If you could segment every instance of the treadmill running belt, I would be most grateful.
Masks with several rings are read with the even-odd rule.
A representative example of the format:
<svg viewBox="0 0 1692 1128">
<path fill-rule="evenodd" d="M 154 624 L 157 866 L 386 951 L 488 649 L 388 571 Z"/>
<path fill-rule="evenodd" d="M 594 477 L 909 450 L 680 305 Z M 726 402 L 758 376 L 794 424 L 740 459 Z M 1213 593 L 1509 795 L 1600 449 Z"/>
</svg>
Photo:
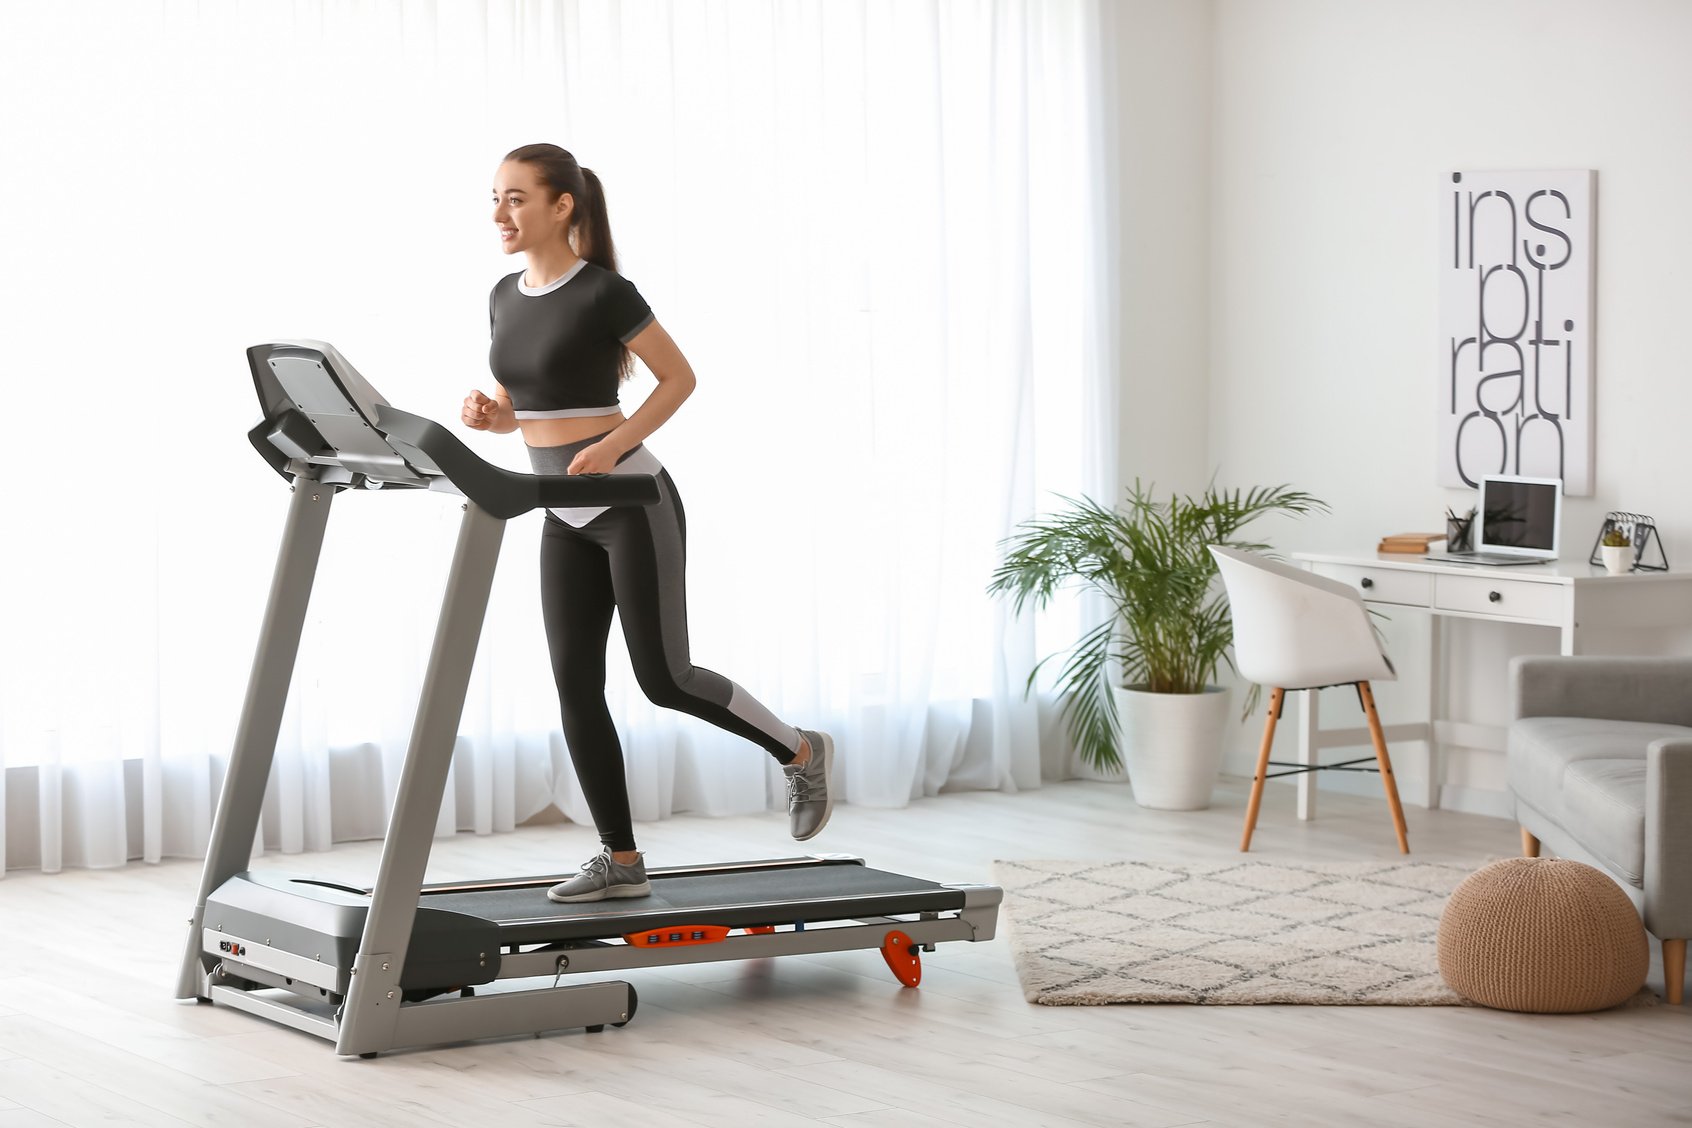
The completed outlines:
<svg viewBox="0 0 1692 1128">
<path fill-rule="evenodd" d="M 676 876 L 653 875 L 650 896 L 570 904 L 550 902 L 542 887 L 423 894 L 421 905 L 473 915 L 497 923 L 502 943 L 532 943 L 613 937 L 658 925 L 709 924 L 739 927 L 956 910 L 963 908 L 965 892 L 928 881 L 854 865 L 828 865 L 792 869 Z"/>
</svg>

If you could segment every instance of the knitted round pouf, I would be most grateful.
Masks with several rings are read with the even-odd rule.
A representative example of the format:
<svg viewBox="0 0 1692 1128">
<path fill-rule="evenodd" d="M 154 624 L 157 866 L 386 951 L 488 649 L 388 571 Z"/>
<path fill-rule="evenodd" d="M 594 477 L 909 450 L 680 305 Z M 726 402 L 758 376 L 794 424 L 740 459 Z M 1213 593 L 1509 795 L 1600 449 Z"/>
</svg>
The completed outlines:
<svg viewBox="0 0 1692 1128">
<path fill-rule="evenodd" d="M 1552 858 L 1513 858 L 1490 864 L 1462 881 L 1443 910 L 1436 938 L 1440 975 L 1452 989 L 1469 1000 L 1494 1008 L 1535 1013 L 1565 1013 L 1594 1011 L 1616 1006 L 1636 994 L 1646 980 L 1650 952 L 1641 919 L 1626 894 L 1599 870 L 1579 862 Z"/>
</svg>

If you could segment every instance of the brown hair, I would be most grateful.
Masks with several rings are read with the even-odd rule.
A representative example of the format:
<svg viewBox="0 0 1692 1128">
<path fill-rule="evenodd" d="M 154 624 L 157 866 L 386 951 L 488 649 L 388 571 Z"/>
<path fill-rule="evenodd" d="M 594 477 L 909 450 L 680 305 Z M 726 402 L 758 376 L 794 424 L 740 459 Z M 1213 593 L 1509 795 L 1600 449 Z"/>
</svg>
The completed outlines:
<svg viewBox="0 0 1692 1128">
<path fill-rule="evenodd" d="M 572 213 L 570 233 L 574 239 L 575 248 L 582 258 L 606 270 L 616 271 L 616 253 L 611 233 L 603 188 L 597 176 L 591 170 L 581 166 L 572 153 L 556 145 L 540 143 L 522 146 L 508 153 L 503 160 L 522 162 L 535 168 L 552 192 L 552 203 L 568 192 L 576 205 Z M 625 346 L 619 366 L 620 378 L 626 379 L 632 374 L 633 358 Z"/>
</svg>

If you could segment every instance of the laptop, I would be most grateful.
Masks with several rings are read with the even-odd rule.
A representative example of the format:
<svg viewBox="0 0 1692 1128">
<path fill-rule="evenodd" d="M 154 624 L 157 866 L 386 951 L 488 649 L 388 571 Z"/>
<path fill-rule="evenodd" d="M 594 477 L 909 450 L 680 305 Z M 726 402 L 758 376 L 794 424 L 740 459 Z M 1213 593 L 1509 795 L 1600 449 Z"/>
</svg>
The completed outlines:
<svg viewBox="0 0 1692 1128">
<path fill-rule="evenodd" d="M 1518 566 L 1551 562 L 1558 559 L 1562 495 L 1562 481 L 1558 479 L 1497 475 L 1484 477 L 1480 485 L 1475 546 L 1471 551 L 1428 554 L 1426 558 L 1492 566 Z"/>
</svg>

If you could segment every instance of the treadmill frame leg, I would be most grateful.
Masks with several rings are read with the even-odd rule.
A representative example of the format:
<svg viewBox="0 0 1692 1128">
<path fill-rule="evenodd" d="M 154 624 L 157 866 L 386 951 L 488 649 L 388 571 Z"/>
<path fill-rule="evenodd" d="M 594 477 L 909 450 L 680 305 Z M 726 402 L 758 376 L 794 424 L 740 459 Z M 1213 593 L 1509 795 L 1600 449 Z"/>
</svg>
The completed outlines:
<svg viewBox="0 0 1692 1128">
<path fill-rule="evenodd" d="M 471 502 L 466 502 L 410 741 L 393 804 L 379 868 L 337 1039 L 336 1052 L 345 1056 L 393 1048 L 399 1035 L 403 994 L 400 981 L 468 687 L 506 523 Z M 411 1006 L 437 1007 L 494 1001 L 481 998 Z"/>
<path fill-rule="evenodd" d="M 295 480 L 249 680 L 214 821 L 182 959 L 176 998 L 207 998 L 207 967 L 202 938 L 206 898 L 228 879 L 248 868 L 262 810 L 262 806 L 333 498 L 340 488 L 299 476 Z"/>
</svg>

